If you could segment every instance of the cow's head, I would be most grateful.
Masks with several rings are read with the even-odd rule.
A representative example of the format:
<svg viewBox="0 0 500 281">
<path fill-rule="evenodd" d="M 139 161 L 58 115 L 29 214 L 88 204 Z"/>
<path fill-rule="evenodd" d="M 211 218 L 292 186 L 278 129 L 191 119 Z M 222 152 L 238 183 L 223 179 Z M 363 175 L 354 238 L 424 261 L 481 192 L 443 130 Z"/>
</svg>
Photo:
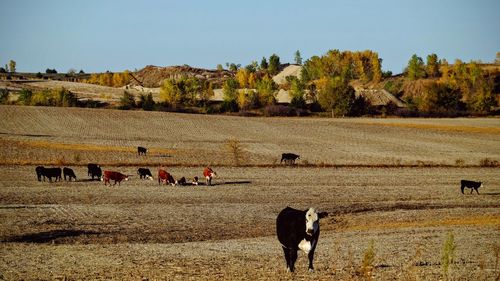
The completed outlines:
<svg viewBox="0 0 500 281">
<path fill-rule="evenodd" d="M 306 213 L 305 217 L 306 223 L 306 234 L 310 236 L 314 235 L 314 233 L 316 233 L 319 228 L 319 219 L 326 217 L 328 214 L 327 212 L 323 212 L 317 213 L 315 209 L 313 208 L 309 208 Z"/>
<path fill-rule="evenodd" d="M 130 180 L 129 179 L 129 176 L 125 176 L 124 179 L 126 181 Z"/>
<path fill-rule="evenodd" d="M 148 178 L 146 179 L 153 180 L 153 177 L 148 175 L 146 177 Z"/>
</svg>

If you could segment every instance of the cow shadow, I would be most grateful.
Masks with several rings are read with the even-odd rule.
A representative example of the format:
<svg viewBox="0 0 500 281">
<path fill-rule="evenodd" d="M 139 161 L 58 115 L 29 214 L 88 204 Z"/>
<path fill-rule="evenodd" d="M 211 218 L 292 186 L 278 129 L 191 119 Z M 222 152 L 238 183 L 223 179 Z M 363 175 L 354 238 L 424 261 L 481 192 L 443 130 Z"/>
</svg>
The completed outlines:
<svg viewBox="0 0 500 281">
<path fill-rule="evenodd" d="M 495 196 L 499 196 L 500 194 L 500 192 L 482 192 L 481 195 Z"/>
<path fill-rule="evenodd" d="M 96 235 L 101 233 L 92 231 L 64 229 L 62 230 L 55 230 L 35 233 L 20 235 L 12 236 L 2 240 L 2 242 L 7 242 L 30 243 L 46 243 L 54 241 L 58 239 L 65 238 L 71 238 L 78 237 L 84 235 Z"/>
<path fill-rule="evenodd" d="M 250 184 L 253 182 L 249 181 L 226 181 L 218 183 L 214 183 L 210 186 L 216 186 L 233 185 L 239 185 Z M 204 182 L 202 185 L 206 185 Z"/>
</svg>

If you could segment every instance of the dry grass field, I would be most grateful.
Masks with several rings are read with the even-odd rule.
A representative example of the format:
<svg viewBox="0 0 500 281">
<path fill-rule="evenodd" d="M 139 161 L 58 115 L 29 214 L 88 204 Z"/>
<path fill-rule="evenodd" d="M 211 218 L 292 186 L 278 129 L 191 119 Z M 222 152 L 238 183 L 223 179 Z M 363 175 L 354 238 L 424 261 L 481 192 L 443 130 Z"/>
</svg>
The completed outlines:
<svg viewBox="0 0 500 281">
<path fill-rule="evenodd" d="M 1 106 L 0 114 L 0 280 L 215 280 L 438 280 L 443 278 L 442 248 L 450 232 L 454 238 L 454 258 L 448 268 L 449 280 L 498 280 L 500 276 L 500 168 L 479 166 L 483 159 L 500 160 L 500 120 L 495 118 L 477 119 L 334 119 L 308 118 L 250 118 L 177 114 L 152 112 Z M 303 209 L 313 206 L 330 214 L 321 224 L 321 235 L 316 253 L 314 273 L 307 273 L 307 257 L 299 252 L 296 274 L 287 274 L 281 248 L 275 236 L 275 220 L 279 211 L 287 206 Z M 176 178 L 200 176 L 204 165 L 210 165 L 219 173 L 214 186 L 159 186 L 156 181 L 141 181 L 136 174 L 137 167 L 148 167 L 154 172 L 159 164 L 164 164 Z M 110 187 L 99 181 L 89 181 L 85 165 L 89 162 L 100 163 L 105 168 L 133 175 L 129 181 Z M 72 167 L 79 179 L 75 182 L 37 182 L 34 170 L 37 164 Z M 243 167 L 236 166 L 225 144 L 231 138 L 239 139 L 243 150 Z M 484 185 L 479 194 L 460 194 L 459 179 L 482 180 Z M 281 152 L 294 152 L 302 155 L 298 165 L 292 168 L 279 165 Z M 135 149 L 139 145 L 151 148 L 149 156 L 138 156 Z M 372 260 L 363 259 L 369 257 L 369 243 L 373 243 Z"/>
</svg>

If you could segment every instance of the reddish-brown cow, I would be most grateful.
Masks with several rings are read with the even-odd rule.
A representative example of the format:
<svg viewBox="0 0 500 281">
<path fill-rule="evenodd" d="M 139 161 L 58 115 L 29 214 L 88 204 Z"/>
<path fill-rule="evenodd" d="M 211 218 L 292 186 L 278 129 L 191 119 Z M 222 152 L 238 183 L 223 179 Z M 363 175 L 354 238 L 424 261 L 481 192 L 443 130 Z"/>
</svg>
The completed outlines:
<svg viewBox="0 0 500 281">
<path fill-rule="evenodd" d="M 172 175 L 165 170 L 160 168 L 158 171 L 158 182 L 160 186 L 163 181 L 166 185 L 167 184 L 175 185 L 175 181 Z"/>
<path fill-rule="evenodd" d="M 105 169 L 104 174 L 101 180 L 104 181 L 105 186 L 107 184 L 105 183 L 110 183 L 110 180 L 114 180 L 114 185 L 116 185 L 117 181 L 119 185 L 122 180 L 128 181 L 128 176 L 118 172 L 113 171 L 109 171 L 106 170 Z"/>
<path fill-rule="evenodd" d="M 206 180 L 206 184 L 209 185 L 211 185 L 211 182 L 212 178 L 217 176 L 216 172 L 213 171 L 210 167 L 206 167 L 203 172 L 203 174 Z"/>
</svg>

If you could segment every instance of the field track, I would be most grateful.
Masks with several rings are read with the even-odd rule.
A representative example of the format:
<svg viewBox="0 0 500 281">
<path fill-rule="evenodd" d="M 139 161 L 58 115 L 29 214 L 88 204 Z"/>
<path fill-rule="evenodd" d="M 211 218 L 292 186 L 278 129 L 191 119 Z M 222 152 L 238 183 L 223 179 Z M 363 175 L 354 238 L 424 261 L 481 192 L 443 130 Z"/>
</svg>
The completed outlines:
<svg viewBox="0 0 500 281">
<path fill-rule="evenodd" d="M 454 234 L 455 258 L 449 269 L 453 280 L 496 280 L 500 275 L 500 187 L 499 168 L 479 165 L 486 158 L 491 163 L 500 160 L 500 119 L 331 119 L 309 118 L 250 118 L 175 114 L 152 112 L 1 106 L 0 111 L 0 249 L 0 280 L 142 280 L 364 280 L 367 269 L 375 280 L 440 280 L 443 270 L 441 256 L 444 242 L 449 233 Z M 306 255 L 299 253 L 296 274 L 285 273 L 281 247 L 275 237 L 275 216 L 286 206 L 304 209 L 312 206 L 331 215 L 321 222 L 321 236 L 316 253 L 314 273 L 307 273 Z M 163 164 L 176 178 L 200 176 L 204 165 L 210 165 L 219 173 L 212 186 L 159 186 L 156 181 L 140 180 L 136 174 L 137 167 L 144 166 L 155 172 L 158 164 Z M 85 164 L 96 161 L 106 168 L 133 175 L 129 181 L 111 187 L 88 179 Z M 36 164 L 73 167 L 78 178 L 76 182 L 37 182 L 34 170 Z M 244 167 L 237 167 L 224 142 L 231 138 L 238 138 L 244 150 Z M 460 194 L 459 179 L 481 180 L 484 184 L 478 194 Z M 294 152 L 302 155 L 297 167 L 279 165 L 281 152 Z M 372 240 L 375 253 L 373 268 L 362 267 L 363 259 Z M 149 147 L 152 152 L 147 156 L 138 156 L 135 149 L 139 145 Z"/>
</svg>

